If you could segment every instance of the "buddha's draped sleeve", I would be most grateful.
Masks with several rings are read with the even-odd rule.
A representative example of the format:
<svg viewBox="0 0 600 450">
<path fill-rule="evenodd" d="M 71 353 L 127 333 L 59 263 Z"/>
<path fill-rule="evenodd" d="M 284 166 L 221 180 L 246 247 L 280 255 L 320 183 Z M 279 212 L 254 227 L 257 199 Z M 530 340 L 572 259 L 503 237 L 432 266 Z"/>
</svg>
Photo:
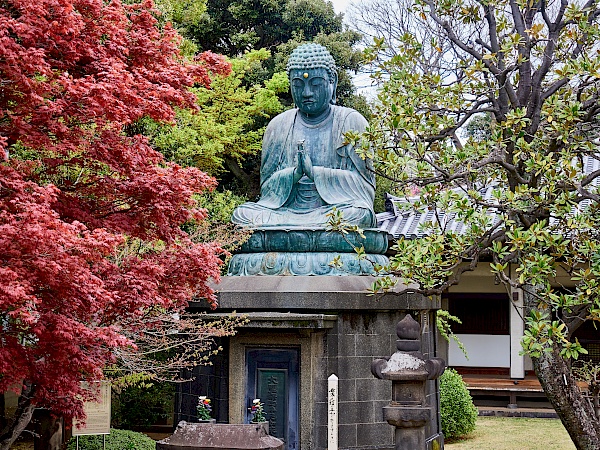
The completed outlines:
<svg viewBox="0 0 600 450">
<path fill-rule="evenodd" d="M 296 116 L 296 110 L 289 110 L 272 119 L 267 128 L 263 140 L 261 164 L 261 196 L 257 204 L 270 209 L 277 209 L 284 205 L 290 195 L 293 186 L 294 160 L 295 154 L 292 154 L 290 142 Z"/>
<path fill-rule="evenodd" d="M 333 130 L 333 141 L 338 158 L 341 158 L 341 168 L 323 167 L 313 167 L 315 184 L 321 198 L 330 205 L 343 204 L 351 204 L 357 207 L 372 209 L 375 191 L 375 184 L 374 173 L 368 168 L 372 168 L 371 160 L 363 160 L 356 153 L 351 145 L 344 145 L 344 133 L 351 130 L 358 132 L 363 132 L 367 125 L 366 120 L 357 112 L 351 109 L 338 107 L 335 111 Z"/>
</svg>

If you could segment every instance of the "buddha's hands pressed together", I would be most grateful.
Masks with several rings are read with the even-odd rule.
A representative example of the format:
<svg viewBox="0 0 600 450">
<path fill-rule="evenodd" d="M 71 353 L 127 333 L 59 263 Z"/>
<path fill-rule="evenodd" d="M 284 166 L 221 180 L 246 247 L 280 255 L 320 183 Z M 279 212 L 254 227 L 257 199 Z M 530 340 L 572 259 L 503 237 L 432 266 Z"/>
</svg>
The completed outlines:
<svg viewBox="0 0 600 450">
<path fill-rule="evenodd" d="M 302 151 L 297 152 L 296 167 L 294 171 L 294 183 L 297 183 L 303 175 L 306 175 L 309 179 L 313 180 L 313 167 L 312 162 L 309 155 Z"/>
<path fill-rule="evenodd" d="M 306 176 L 310 179 L 313 180 L 313 167 L 312 162 L 310 156 L 306 153 L 302 152 L 299 156 L 302 161 L 303 171 Z"/>
</svg>

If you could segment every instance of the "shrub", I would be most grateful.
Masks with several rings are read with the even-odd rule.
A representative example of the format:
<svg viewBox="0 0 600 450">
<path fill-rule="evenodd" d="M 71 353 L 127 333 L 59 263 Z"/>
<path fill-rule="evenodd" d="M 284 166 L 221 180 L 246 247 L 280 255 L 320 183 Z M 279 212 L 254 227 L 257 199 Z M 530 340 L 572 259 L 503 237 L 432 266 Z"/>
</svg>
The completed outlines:
<svg viewBox="0 0 600 450">
<path fill-rule="evenodd" d="M 441 423 L 442 430 L 446 438 L 451 438 L 465 435 L 473 431 L 478 413 L 477 408 L 474 406 L 472 398 L 461 376 L 453 369 L 447 368 L 440 378 L 440 401 Z"/>
<path fill-rule="evenodd" d="M 110 434 L 106 436 L 106 450 L 156 450 L 156 443 L 144 434 L 127 430 L 111 429 Z M 94 435 L 92 436 L 79 436 L 79 450 L 103 450 L 103 437 L 100 435 Z M 74 437 L 68 442 L 67 450 L 76 450 L 76 438 Z"/>
<path fill-rule="evenodd" d="M 166 424 L 168 420 L 173 417 L 173 409 L 175 394 L 175 386 L 171 383 L 157 383 L 150 386 L 132 386 L 121 389 L 118 393 L 114 388 L 112 392 L 112 411 L 111 426 L 123 429 L 131 429 L 137 427 L 146 427 L 157 424 Z"/>
</svg>

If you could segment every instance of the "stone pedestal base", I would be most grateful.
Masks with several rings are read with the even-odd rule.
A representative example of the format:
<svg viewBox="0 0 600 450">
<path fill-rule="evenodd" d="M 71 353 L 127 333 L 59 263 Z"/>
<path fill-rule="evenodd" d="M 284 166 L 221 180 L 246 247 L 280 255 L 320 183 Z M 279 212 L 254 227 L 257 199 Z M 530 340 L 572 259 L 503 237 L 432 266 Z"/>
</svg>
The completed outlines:
<svg viewBox="0 0 600 450">
<path fill-rule="evenodd" d="M 213 366 L 200 366 L 195 369 L 192 382 L 179 385 L 176 405 L 177 421 L 196 414 L 197 395 L 205 395 L 211 398 L 215 415 L 219 422 L 244 423 L 249 404 L 246 397 L 254 387 L 248 375 L 255 350 L 297 351 L 298 357 L 298 449 L 326 450 L 328 446 L 328 377 L 335 373 L 339 380 L 339 400 L 338 441 L 340 450 L 394 450 L 394 428 L 385 421 L 381 409 L 390 403 L 392 381 L 375 379 L 370 372 L 373 359 L 392 354 L 396 349 L 396 325 L 408 312 L 420 323 L 420 351 L 426 359 L 436 356 L 435 310 L 440 308 L 440 298 L 428 298 L 412 292 L 412 287 L 401 283 L 390 293 L 382 297 L 369 295 L 368 289 L 377 278 L 369 276 L 239 276 L 222 278 L 221 282 L 213 286 L 218 294 L 219 310 L 208 315 L 219 317 L 232 311 L 247 315 L 249 322 L 238 330 L 236 335 L 219 342 L 224 350 L 213 361 Z M 433 413 L 425 425 L 426 449 L 439 450 L 442 444 L 438 416 Z M 439 402 L 436 380 L 427 380 L 426 406 L 433 408 Z M 207 306 L 205 301 L 190 303 L 191 310 L 198 311 Z"/>
</svg>

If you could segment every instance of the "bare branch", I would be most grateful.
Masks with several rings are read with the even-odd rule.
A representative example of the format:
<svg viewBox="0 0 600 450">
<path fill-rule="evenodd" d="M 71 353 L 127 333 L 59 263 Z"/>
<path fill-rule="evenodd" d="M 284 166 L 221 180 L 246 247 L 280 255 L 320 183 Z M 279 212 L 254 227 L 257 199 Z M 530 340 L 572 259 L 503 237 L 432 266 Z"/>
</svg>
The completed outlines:
<svg viewBox="0 0 600 450">
<path fill-rule="evenodd" d="M 564 78 L 559 80 L 558 80 L 552 84 L 541 94 L 541 101 L 544 101 L 555 93 L 561 88 L 568 84 L 569 80 L 570 79 Z"/>
<path fill-rule="evenodd" d="M 512 16 L 517 33 L 522 36 L 526 39 L 528 39 L 528 36 L 526 32 L 526 28 L 525 22 L 518 4 L 515 0 L 510 0 L 509 4 L 511 8 Z"/>
</svg>

